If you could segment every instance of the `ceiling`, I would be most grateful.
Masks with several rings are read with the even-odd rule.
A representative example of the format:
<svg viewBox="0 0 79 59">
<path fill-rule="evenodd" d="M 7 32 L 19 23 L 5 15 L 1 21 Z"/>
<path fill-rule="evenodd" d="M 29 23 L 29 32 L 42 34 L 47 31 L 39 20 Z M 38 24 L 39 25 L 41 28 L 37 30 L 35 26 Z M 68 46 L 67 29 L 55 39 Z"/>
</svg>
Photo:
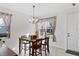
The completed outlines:
<svg viewBox="0 0 79 59">
<path fill-rule="evenodd" d="M 0 3 L 0 7 L 2 7 L 7 8 L 11 10 L 20 12 L 28 15 L 32 16 L 33 11 L 33 7 L 31 6 L 35 5 L 36 6 L 35 9 L 35 15 L 38 17 L 50 17 L 54 14 L 62 11 L 67 10 L 71 8 L 73 8 L 72 3 Z M 78 5 L 77 4 L 77 6 L 78 6 Z"/>
</svg>

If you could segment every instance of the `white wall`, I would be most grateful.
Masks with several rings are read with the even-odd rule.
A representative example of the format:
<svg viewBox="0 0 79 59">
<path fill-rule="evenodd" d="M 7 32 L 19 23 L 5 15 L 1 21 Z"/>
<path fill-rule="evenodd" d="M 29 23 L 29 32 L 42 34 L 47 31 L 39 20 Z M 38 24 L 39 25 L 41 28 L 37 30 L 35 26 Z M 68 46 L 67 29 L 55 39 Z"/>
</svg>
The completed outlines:
<svg viewBox="0 0 79 59">
<path fill-rule="evenodd" d="M 10 48 L 13 48 L 13 46 L 16 47 L 17 46 L 18 48 L 18 38 L 22 35 L 26 34 L 27 33 L 33 34 L 34 32 L 34 25 L 30 23 L 28 23 L 28 18 L 26 17 L 30 17 L 29 16 L 16 12 L 15 12 L 12 17 L 11 26 L 11 38 L 9 42 L 8 40 L 9 44 L 12 44 L 7 46 L 10 46 Z"/>
<path fill-rule="evenodd" d="M 56 41 L 55 46 L 61 48 L 66 49 L 66 21 L 67 17 L 66 14 L 61 14 L 57 15 L 57 21 L 55 34 L 56 36 Z"/>
<path fill-rule="evenodd" d="M 56 33 L 56 41 L 53 45 L 57 47 L 62 48 L 66 50 L 67 48 L 67 22 L 68 14 L 73 13 L 78 13 L 79 11 L 79 7 L 74 7 L 68 10 L 65 10 L 65 12 L 63 11 L 58 14 L 57 15 L 57 19 L 56 30 L 55 35 Z"/>
<path fill-rule="evenodd" d="M 19 48 L 19 39 L 18 38 L 22 35 L 26 34 L 27 33 L 34 34 L 35 30 L 35 28 L 34 24 L 29 23 L 28 20 L 31 18 L 29 16 L 16 11 L 17 12 L 9 10 L 5 8 L 0 8 L 0 11 L 8 13 L 12 13 L 13 15 L 11 21 L 11 37 L 9 38 L 3 38 L 6 42 L 6 44 L 9 48 L 14 49 L 15 52 L 18 52 L 18 49 L 16 48 Z"/>
</svg>

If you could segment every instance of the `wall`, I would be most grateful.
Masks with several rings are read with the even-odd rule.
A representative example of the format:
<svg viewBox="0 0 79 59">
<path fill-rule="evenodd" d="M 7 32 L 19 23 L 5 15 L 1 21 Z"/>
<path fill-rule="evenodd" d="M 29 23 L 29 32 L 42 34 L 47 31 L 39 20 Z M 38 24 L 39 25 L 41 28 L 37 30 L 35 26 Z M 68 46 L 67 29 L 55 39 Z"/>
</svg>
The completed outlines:
<svg viewBox="0 0 79 59">
<path fill-rule="evenodd" d="M 18 38 L 22 35 L 26 34 L 27 33 L 34 34 L 35 30 L 35 28 L 34 24 L 29 23 L 28 20 L 29 19 L 31 18 L 29 16 L 16 11 L 12 11 L 8 9 L 4 8 L 1 8 L 0 11 L 8 13 L 11 13 L 13 15 L 11 21 L 11 37 L 9 38 L 1 38 L 6 41 L 6 45 L 10 48 L 14 50 L 14 51 L 18 53 L 19 43 L 19 39 Z"/>
<path fill-rule="evenodd" d="M 55 15 L 57 15 L 57 21 L 55 34 L 56 36 L 56 41 L 57 42 L 53 43 L 53 47 L 54 46 L 65 49 L 66 51 L 67 47 L 67 28 L 68 30 L 67 26 L 68 22 L 67 24 L 68 20 L 67 22 L 68 14 L 73 13 L 78 13 L 79 11 L 79 7 L 73 7 L 73 8 L 66 10 L 64 11 L 66 12 L 63 11 Z"/>
<path fill-rule="evenodd" d="M 18 48 L 19 44 L 17 43 L 19 43 L 18 38 L 22 35 L 26 34 L 27 33 L 33 34 L 34 33 L 34 29 L 33 24 L 28 23 L 28 19 L 26 14 L 26 16 L 20 13 L 15 12 L 12 17 L 11 26 L 11 38 L 12 39 L 8 40 L 8 44 L 12 44 L 7 46 L 9 46 L 9 47 L 13 49 L 13 47 L 17 48 L 16 47 Z M 28 17 L 29 17 L 29 16 L 28 15 Z"/>
<path fill-rule="evenodd" d="M 56 43 L 53 45 L 60 48 L 66 49 L 66 39 L 67 41 L 66 36 L 66 24 L 67 20 L 66 22 L 67 17 L 66 14 L 61 14 L 57 15 L 57 21 L 55 34 L 56 36 Z"/>
</svg>

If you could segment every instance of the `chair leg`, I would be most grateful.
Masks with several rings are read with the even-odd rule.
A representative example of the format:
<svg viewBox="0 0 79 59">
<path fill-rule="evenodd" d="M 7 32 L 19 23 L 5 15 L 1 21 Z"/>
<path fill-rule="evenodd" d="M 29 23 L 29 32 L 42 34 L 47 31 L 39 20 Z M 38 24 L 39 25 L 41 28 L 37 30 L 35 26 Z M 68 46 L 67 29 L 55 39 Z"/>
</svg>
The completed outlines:
<svg viewBox="0 0 79 59">
<path fill-rule="evenodd" d="M 31 48 L 32 49 L 29 44 L 29 56 L 33 54 L 31 54 L 32 52 Z"/>
<path fill-rule="evenodd" d="M 40 51 L 42 57 L 42 49 L 40 47 Z"/>
<path fill-rule="evenodd" d="M 47 45 L 47 49 L 48 53 L 50 53 L 49 46 L 50 45 Z"/>
<path fill-rule="evenodd" d="M 46 52 L 46 45 L 45 48 L 45 55 L 47 55 Z"/>
<path fill-rule="evenodd" d="M 26 54 L 26 44 L 24 44 L 24 54 Z"/>
<path fill-rule="evenodd" d="M 34 56 L 34 49 L 32 49 L 32 56 Z"/>
</svg>

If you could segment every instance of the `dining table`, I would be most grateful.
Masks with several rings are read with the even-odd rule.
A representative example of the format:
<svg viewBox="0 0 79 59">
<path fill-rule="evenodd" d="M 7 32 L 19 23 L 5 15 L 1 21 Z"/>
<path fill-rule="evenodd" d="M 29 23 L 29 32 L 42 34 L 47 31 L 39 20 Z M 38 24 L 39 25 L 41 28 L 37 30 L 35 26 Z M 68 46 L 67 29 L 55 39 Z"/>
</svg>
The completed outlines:
<svg viewBox="0 0 79 59">
<path fill-rule="evenodd" d="M 38 39 L 44 40 L 44 38 L 43 38 L 31 39 L 26 37 L 22 37 L 22 39 L 20 36 L 19 41 L 19 54 L 21 54 L 22 48 L 22 40 L 25 41 L 29 42 L 29 44 L 37 40 Z M 48 44 L 48 51 L 49 49 L 49 42 Z M 34 55 L 33 53 L 31 54 Z M 31 51 L 33 52 L 33 50 Z"/>
</svg>

